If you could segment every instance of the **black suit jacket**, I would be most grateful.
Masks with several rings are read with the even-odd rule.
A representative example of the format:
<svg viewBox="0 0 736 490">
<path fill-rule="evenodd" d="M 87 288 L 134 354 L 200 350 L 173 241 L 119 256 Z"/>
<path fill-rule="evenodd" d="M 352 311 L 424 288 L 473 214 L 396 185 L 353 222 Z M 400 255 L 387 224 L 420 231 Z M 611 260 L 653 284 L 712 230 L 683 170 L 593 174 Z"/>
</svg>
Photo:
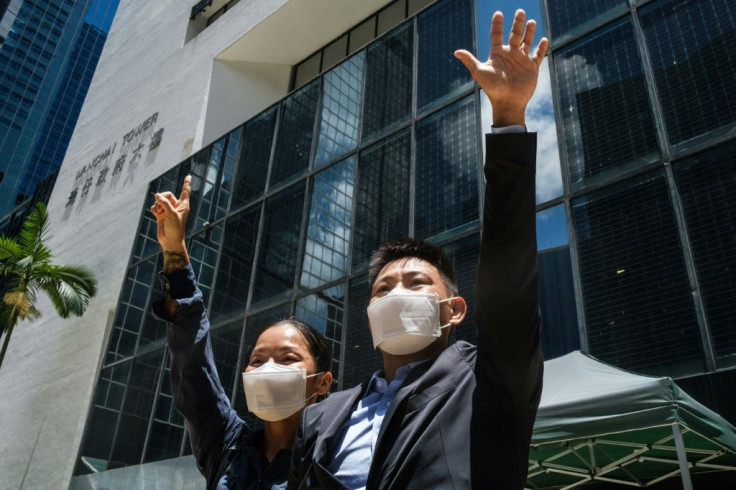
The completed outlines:
<svg viewBox="0 0 736 490">
<path fill-rule="evenodd" d="M 380 429 L 367 481 L 367 489 L 521 489 L 525 484 L 530 440 L 541 392 L 543 364 L 539 344 L 535 219 L 535 172 L 536 134 L 486 135 L 486 184 L 481 251 L 476 277 L 476 314 L 478 333 L 478 348 L 462 340 L 449 346 L 435 359 L 426 361 L 413 368 L 392 402 Z M 345 488 L 328 470 L 331 458 L 340 443 L 338 435 L 361 397 L 365 385 L 333 394 L 327 400 L 304 409 L 292 456 L 288 488 Z"/>
</svg>

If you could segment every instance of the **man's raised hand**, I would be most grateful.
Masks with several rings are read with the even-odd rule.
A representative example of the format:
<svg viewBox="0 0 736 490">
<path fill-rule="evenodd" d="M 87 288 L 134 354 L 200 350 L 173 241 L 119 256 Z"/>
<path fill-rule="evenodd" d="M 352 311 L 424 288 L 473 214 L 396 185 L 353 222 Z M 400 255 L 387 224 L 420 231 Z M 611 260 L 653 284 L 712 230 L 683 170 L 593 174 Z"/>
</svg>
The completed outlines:
<svg viewBox="0 0 736 490">
<path fill-rule="evenodd" d="M 191 189 L 191 175 L 185 177 L 179 197 L 177 199 L 170 191 L 154 194 L 155 202 L 151 209 L 157 221 L 157 238 L 161 246 L 164 256 L 164 270 L 169 273 L 184 266 L 189 263 L 189 258 L 185 243 L 185 235 L 186 223 L 189 212 L 189 201 Z"/>
<path fill-rule="evenodd" d="M 467 68 L 476 82 L 490 99 L 493 109 L 493 125 L 498 126 L 505 126 L 513 124 L 525 124 L 525 109 L 535 90 L 540 66 L 546 54 L 549 44 L 548 38 L 542 38 L 531 56 L 530 55 L 536 29 L 536 23 L 533 19 L 525 22 L 525 12 L 519 8 L 515 14 L 507 44 L 503 44 L 503 13 L 495 12 L 492 19 L 490 34 L 491 47 L 488 60 L 482 63 L 466 50 L 458 50 L 454 54 Z"/>
</svg>

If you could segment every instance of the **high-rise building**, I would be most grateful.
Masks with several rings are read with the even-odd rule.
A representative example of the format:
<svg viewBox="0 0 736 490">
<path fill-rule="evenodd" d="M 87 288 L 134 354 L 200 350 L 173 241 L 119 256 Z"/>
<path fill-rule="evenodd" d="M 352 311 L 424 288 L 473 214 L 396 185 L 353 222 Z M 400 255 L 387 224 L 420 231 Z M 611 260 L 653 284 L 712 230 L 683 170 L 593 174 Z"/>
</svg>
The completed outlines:
<svg viewBox="0 0 736 490">
<path fill-rule="evenodd" d="M 542 0 L 551 42 L 550 62 L 565 193 L 558 199 L 568 218 L 577 307 L 583 348 L 599 359 L 632 371 L 675 377 L 680 386 L 731 421 L 736 422 L 736 283 L 732 273 L 736 264 L 736 194 L 728 190 L 736 183 L 736 67 L 725 53 L 736 38 L 736 6 L 727 0 L 651 1 L 608 0 L 604 1 Z"/>
<path fill-rule="evenodd" d="M 0 375 L 0 431 L 10 442 L 0 446 L 0 488 L 138 488 L 150 483 L 158 488 L 202 488 L 181 417 L 173 408 L 163 324 L 149 314 L 150 305 L 160 294 L 156 275 L 161 260 L 150 208 L 153 192 L 178 189 L 187 173 L 195 177 L 187 237 L 192 261 L 212 322 L 212 343 L 220 379 L 235 409 L 250 422 L 239 376 L 256 331 L 273 319 L 294 316 L 319 328 L 333 343 L 335 390 L 356 385 L 381 365 L 367 326 L 367 263 L 373 249 L 388 239 L 410 234 L 441 246 L 455 261 L 461 294 L 469 300 L 469 314 L 453 336 L 474 341 L 473 278 L 478 253 L 483 175 L 483 132 L 489 131 L 488 102 L 452 54 L 457 47 L 487 54 L 490 15 L 499 5 L 489 0 L 364 0 L 352 2 L 280 0 L 227 1 L 131 0 L 121 5 L 50 200 L 54 252 L 60 262 L 88 264 L 100 277 L 100 291 L 83 318 L 63 321 L 49 317 L 17 329 Z M 687 202 L 677 181 L 709 151 L 721 152 L 728 133 L 681 154 L 688 164 L 655 157 L 666 136 L 663 125 L 652 134 L 641 127 L 646 102 L 661 96 L 648 73 L 643 96 L 622 60 L 644 56 L 643 39 L 632 37 L 609 67 L 603 51 L 628 40 L 618 32 L 590 52 L 606 76 L 567 96 L 563 86 L 564 54 L 588 36 L 597 40 L 597 27 L 630 22 L 641 35 L 640 14 L 669 2 L 637 1 L 637 6 L 593 12 L 579 7 L 573 13 L 585 18 L 567 38 L 548 21 L 552 35 L 551 78 L 545 61 L 537 93 L 527 112 L 527 127 L 538 132 L 537 219 L 544 357 L 549 358 L 580 348 L 621 367 L 681 377 L 704 375 L 711 382 L 727 371 L 726 364 L 700 371 L 690 357 L 667 353 L 677 347 L 685 353 L 691 344 L 645 342 L 656 338 L 692 340 L 691 332 L 714 332 L 703 311 L 704 279 L 696 275 L 695 236 L 686 234 Z M 680 254 L 685 282 L 698 278 L 691 295 L 677 296 L 676 254 Z M 525 0 L 503 8 L 508 20 L 519 5 L 535 16 L 538 2 Z M 607 355 L 626 342 L 634 348 L 624 359 Z M 608 129 L 608 118 L 628 107 L 625 120 Z M 646 324 L 659 316 L 667 329 L 665 334 Z M 719 251 L 727 247 L 729 235 L 718 227 Z M 646 185 L 616 198 L 632 180 Z M 687 300 L 693 305 L 695 323 L 686 322 Z M 632 317 L 641 322 L 609 331 Z M 606 323 L 605 309 L 620 314 Z M 575 113 L 570 131 L 565 111 Z M 648 179 L 649 172 L 664 174 L 663 179 Z M 543 5 L 551 19 L 552 0 Z"/>
<path fill-rule="evenodd" d="M 118 4 L 118 0 L 56 0 L 40 2 L 33 0 L 14 0 L 0 5 L 0 123 L 0 229 L 12 234 L 28 208 L 38 200 L 46 201 L 48 196 L 36 194 L 39 184 L 49 179 L 53 180 L 61 164 L 94 72 Z"/>
</svg>

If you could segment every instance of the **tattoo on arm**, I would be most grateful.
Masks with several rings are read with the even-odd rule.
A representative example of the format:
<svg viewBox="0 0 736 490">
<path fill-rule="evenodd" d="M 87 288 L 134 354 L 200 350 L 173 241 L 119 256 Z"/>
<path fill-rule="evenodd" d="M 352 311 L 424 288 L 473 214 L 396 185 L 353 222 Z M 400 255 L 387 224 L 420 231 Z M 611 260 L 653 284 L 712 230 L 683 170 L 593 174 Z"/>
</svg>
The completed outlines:
<svg viewBox="0 0 736 490">
<path fill-rule="evenodd" d="M 173 252 L 163 251 L 163 265 L 165 273 L 170 273 L 183 267 L 187 265 L 188 262 L 186 258 L 185 254 L 178 252 Z"/>
</svg>

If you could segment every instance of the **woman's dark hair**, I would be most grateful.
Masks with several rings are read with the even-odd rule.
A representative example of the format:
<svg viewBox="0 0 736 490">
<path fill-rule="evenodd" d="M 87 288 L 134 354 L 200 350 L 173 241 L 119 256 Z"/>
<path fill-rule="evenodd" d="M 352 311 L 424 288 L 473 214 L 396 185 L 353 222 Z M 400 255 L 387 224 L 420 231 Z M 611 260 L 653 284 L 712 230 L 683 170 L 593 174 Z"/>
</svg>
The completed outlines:
<svg viewBox="0 0 736 490">
<path fill-rule="evenodd" d="M 290 326 L 296 329 L 302 336 L 305 340 L 310 354 L 314 357 L 316 368 L 316 373 L 328 372 L 332 370 L 332 345 L 328 339 L 313 327 L 302 321 L 292 318 L 288 318 L 276 322 L 267 326 L 260 331 L 256 337 L 256 341 L 267 330 L 273 327 L 280 326 Z M 326 394 L 317 398 L 317 402 L 323 400 L 327 396 Z"/>
<path fill-rule="evenodd" d="M 389 263 L 404 258 L 415 258 L 423 260 L 429 263 L 437 269 L 444 281 L 449 293 L 453 295 L 458 295 L 457 281 L 452 261 L 441 249 L 422 240 L 411 238 L 402 238 L 385 243 L 373 253 L 370 263 L 369 272 L 369 286 L 371 290 L 379 273 Z"/>
</svg>

